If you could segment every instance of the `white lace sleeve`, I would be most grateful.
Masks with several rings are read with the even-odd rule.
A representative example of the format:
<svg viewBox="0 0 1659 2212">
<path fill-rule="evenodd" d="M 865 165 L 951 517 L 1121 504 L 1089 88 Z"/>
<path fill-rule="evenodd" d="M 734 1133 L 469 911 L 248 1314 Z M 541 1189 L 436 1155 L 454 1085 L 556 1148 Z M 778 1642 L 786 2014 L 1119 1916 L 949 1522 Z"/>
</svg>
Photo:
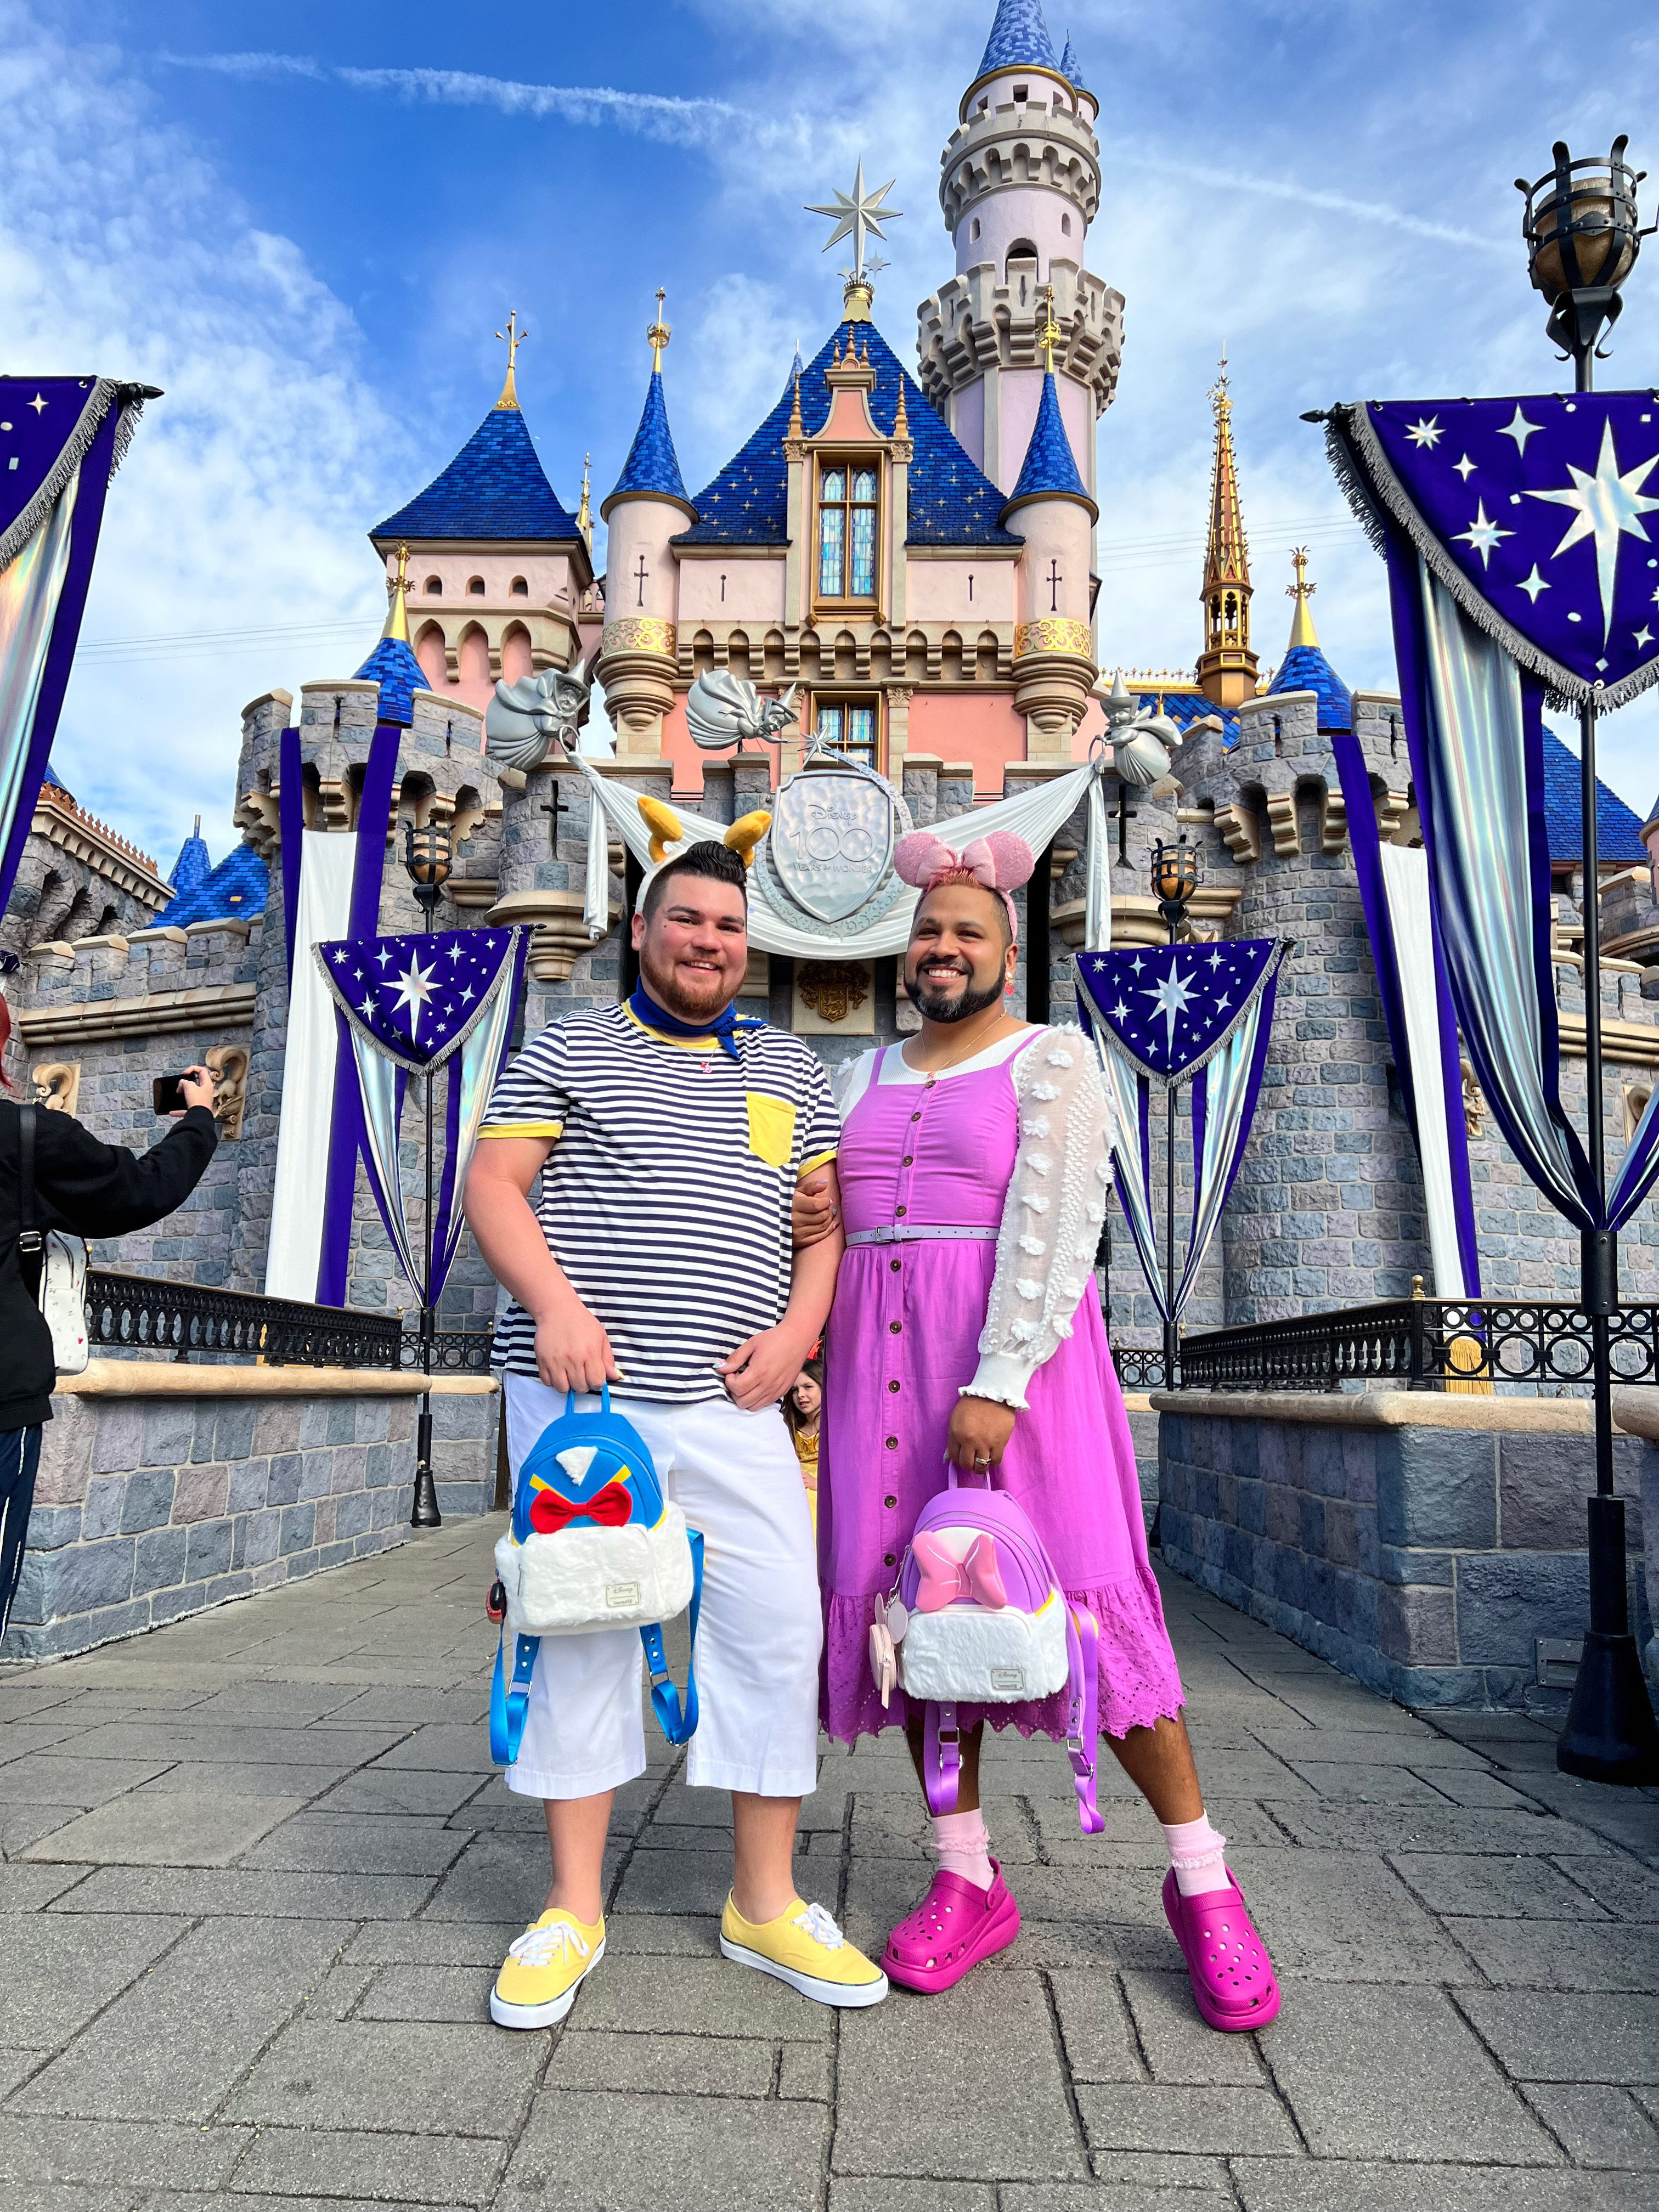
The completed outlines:
<svg viewBox="0 0 1659 2212">
<path fill-rule="evenodd" d="M 1090 1046 L 1079 1030 L 1050 1028 L 1018 1055 L 1012 1072 L 1020 1121 L 1018 1152 L 999 1234 L 994 1276 L 975 1378 L 963 1393 L 1024 1408 L 1029 1378 L 1072 1333 L 1073 1316 L 1090 1280 L 1109 1184 L 1110 1111 Z"/>
</svg>

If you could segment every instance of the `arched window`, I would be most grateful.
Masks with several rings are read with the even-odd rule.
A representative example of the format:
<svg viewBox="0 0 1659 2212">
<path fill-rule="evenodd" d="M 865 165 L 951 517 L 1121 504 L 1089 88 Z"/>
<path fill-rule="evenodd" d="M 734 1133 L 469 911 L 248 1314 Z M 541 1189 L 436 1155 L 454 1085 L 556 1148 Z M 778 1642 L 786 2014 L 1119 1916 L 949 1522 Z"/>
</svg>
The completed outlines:
<svg viewBox="0 0 1659 2212">
<path fill-rule="evenodd" d="M 1018 240 L 1009 246 L 1006 264 L 1006 281 L 1019 307 L 1028 307 L 1036 299 L 1039 273 L 1039 259 L 1036 246 L 1030 240 Z"/>
<path fill-rule="evenodd" d="M 520 575 L 513 577 L 509 585 L 509 595 L 528 597 L 528 586 L 526 579 Z"/>
<path fill-rule="evenodd" d="M 442 579 L 440 575 L 431 574 L 425 579 L 423 589 L 428 596 L 441 596 L 443 589 Z"/>
<path fill-rule="evenodd" d="M 468 579 L 466 589 L 470 595 L 483 596 L 485 592 L 485 583 L 482 576 L 475 575 Z"/>
<path fill-rule="evenodd" d="M 823 468 L 819 487 L 818 595 L 829 599 L 870 599 L 876 595 L 878 478 L 873 467 L 826 464 Z"/>
<path fill-rule="evenodd" d="M 981 235 L 981 220 L 975 216 L 971 222 L 969 236 L 970 242 L 978 240 Z"/>
<path fill-rule="evenodd" d="M 1062 212 L 1060 224 L 1062 234 L 1067 236 L 1071 235 L 1072 225 L 1070 214 Z"/>
</svg>

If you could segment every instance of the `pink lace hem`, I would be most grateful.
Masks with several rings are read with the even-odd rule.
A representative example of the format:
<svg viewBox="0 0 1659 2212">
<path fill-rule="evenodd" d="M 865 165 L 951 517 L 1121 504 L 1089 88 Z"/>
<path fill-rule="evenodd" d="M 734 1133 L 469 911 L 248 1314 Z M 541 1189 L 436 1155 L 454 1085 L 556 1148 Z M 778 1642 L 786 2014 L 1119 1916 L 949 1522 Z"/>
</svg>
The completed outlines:
<svg viewBox="0 0 1659 2212">
<path fill-rule="evenodd" d="M 1099 1699 L 1101 1731 L 1114 1739 L 1179 1712 L 1186 1699 L 1165 1626 L 1157 1583 L 1149 1568 L 1137 1567 L 1127 1578 L 1110 1585 L 1065 1591 L 1070 1604 L 1091 1611 L 1099 1625 Z M 874 1616 L 875 1597 L 830 1595 L 827 1605 L 821 1698 L 821 1723 L 830 1737 L 850 1745 L 860 1735 L 905 1725 L 910 1708 L 902 1690 L 896 1689 L 884 1709 L 869 1670 L 868 1631 Z M 959 1706 L 959 1725 L 969 1728 L 985 1719 L 994 1729 L 1012 1727 L 1024 1738 L 1039 1733 L 1061 1741 L 1066 1735 L 1066 1697 L 1063 1690 L 1045 1699 L 1008 1705 Z"/>
</svg>

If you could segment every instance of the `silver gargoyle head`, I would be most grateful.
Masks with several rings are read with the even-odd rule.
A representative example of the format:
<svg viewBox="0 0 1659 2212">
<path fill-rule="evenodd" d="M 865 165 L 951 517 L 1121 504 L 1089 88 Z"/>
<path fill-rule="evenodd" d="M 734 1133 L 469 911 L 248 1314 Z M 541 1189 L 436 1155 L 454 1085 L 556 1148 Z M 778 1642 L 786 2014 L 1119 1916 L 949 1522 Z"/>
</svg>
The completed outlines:
<svg viewBox="0 0 1659 2212">
<path fill-rule="evenodd" d="M 527 772 L 542 764 L 556 741 L 570 754 L 576 750 L 579 716 L 590 691 L 584 675 L 550 669 L 512 684 L 498 680 L 486 714 L 484 729 L 487 755 L 498 765 Z"/>
<path fill-rule="evenodd" d="M 771 743 L 798 719 L 793 702 L 799 687 L 792 684 L 781 700 L 763 700 L 755 684 L 727 671 L 710 671 L 696 679 L 686 698 L 687 728 L 694 742 L 702 750 L 717 751 L 736 744 L 740 750 L 744 738 Z"/>
</svg>

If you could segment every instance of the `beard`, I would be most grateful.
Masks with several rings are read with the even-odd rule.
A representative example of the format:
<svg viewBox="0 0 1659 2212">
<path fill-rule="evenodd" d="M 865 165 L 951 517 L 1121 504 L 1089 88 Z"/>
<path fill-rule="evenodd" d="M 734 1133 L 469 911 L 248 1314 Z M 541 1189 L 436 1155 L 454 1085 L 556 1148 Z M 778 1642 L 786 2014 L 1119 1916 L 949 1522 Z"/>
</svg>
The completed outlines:
<svg viewBox="0 0 1659 2212">
<path fill-rule="evenodd" d="M 737 995 L 723 977 L 708 976 L 701 989 L 689 989 L 672 968 L 659 969 L 641 947 L 640 974 L 649 994 L 665 1011 L 682 1021 L 695 1024 L 709 1022 L 718 1017 Z"/>
<path fill-rule="evenodd" d="M 919 975 L 906 981 L 907 991 L 924 1020 L 946 1024 L 965 1020 L 987 1010 L 1002 997 L 1004 987 L 1000 975 L 988 986 L 975 988 L 970 972 L 967 976 L 966 986 L 958 997 L 928 989 L 927 982 Z"/>
</svg>

